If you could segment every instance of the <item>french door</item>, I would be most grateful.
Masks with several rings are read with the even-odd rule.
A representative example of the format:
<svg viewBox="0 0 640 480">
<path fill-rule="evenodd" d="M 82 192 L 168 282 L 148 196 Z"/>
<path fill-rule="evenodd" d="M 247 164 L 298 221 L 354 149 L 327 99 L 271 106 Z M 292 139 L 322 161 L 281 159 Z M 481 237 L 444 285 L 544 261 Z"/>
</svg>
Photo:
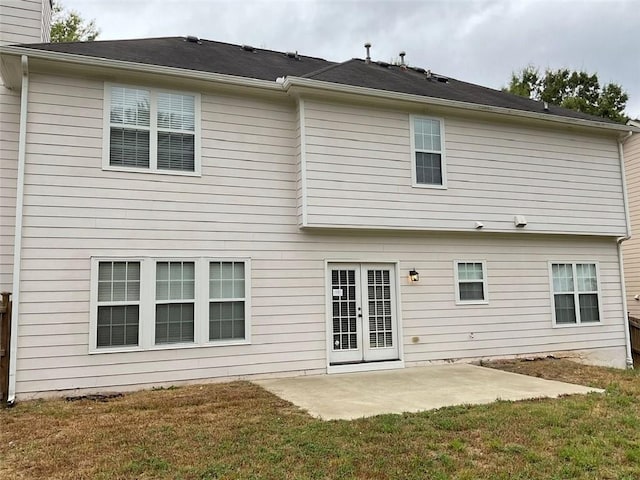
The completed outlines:
<svg viewBox="0 0 640 480">
<path fill-rule="evenodd" d="M 330 335 L 330 364 L 338 364 L 395 360 L 399 358 L 397 323 L 395 270 L 394 264 L 352 264 L 330 263 L 328 267 Z"/>
</svg>

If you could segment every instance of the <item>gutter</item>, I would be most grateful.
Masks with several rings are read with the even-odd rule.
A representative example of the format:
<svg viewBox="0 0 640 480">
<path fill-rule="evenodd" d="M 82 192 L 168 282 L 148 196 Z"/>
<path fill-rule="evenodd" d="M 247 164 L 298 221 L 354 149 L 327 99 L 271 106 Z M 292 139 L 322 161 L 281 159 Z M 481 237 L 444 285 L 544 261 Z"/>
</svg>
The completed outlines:
<svg viewBox="0 0 640 480">
<path fill-rule="evenodd" d="M 9 364 L 9 382 L 7 403 L 10 407 L 15 403 L 18 341 L 18 332 L 20 301 L 20 286 L 23 214 L 26 153 L 26 138 L 27 128 L 29 76 L 27 55 L 21 55 L 22 77 L 18 149 L 18 169 L 16 187 L 16 210 L 13 265 L 12 306 Z"/>
<path fill-rule="evenodd" d="M 626 224 L 626 236 L 617 238 L 617 249 L 621 282 L 621 292 L 623 307 L 623 324 L 625 336 L 625 341 L 626 355 L 625 364 L 628 369 L 633 369 L 633 362 L 629 327 L 628 322 L 628 309 L 624 269 L 624 262 L 622 246 L 623 242 L 630 239 L 632 235 L 632 229 L 630 219 L 626 180 L 624 160 L 624 153 L 623 144 L 634 134 L 630 130 L 626 135 L 618 139 L 618 151 L 622 178 L 623 196 Z"/>
</svg>

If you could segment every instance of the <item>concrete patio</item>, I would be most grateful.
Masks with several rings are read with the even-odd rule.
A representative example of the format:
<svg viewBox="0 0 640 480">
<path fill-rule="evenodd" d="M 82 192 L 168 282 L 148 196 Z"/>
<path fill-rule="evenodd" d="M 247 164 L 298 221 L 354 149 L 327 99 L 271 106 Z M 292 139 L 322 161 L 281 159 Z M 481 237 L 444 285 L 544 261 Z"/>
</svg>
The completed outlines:
<svg viewBox="0 0 640 480">
<path fill-rule="evenodd" d="M 256 384 L 307 411 L 310 415 L 326 420 L 342 419 L 348 420 L 382 414 L 424 411 L 454 405 L 491 403 L 497 400 L 519 400 L 575 394 L 584 394 L 603 390 L 496 370 L 468 364 L 447 364 L 396 370 L 260 380 Z"/>
</svg>

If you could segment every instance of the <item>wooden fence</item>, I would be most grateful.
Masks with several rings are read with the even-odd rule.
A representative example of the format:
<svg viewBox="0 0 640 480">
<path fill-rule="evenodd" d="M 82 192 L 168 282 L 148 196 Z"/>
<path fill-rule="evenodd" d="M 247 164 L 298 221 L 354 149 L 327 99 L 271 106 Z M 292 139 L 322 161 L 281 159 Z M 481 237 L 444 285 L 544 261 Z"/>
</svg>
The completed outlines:
<svg viewBox="0 0 640 480">
<path fill-rule="evenodd" d="M 0 400 L 2 405 L 5 405 L 7 400 L 9 380 L 9 364 L 10 344 L 11 306 L 12 308 L 11 293 L 5 292 L 1 292 L 0 317 Z"/>
<path fill-rule="evenodd" d="M 640 368 L 640 319 L 629 317 L 629 327 L 631 343 L 632 355 L 634 368 Z"/>
</svg>

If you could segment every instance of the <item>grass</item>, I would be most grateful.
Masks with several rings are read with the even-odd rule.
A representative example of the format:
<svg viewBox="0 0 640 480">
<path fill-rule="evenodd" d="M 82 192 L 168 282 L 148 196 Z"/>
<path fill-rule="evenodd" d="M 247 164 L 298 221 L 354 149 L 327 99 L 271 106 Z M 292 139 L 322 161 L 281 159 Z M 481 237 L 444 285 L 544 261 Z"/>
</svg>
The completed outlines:
<svg viewBox="0 0 640 480">
<path fill-rule="evenodd" d="M 584 366 L 565 360 L 493 362 L 489 367 L 605 388 L 608 393 L 519 402 L 499 402 L 489 405 L 452 407 L 418 414 L 386 415 L 361 420 L 324 422 L 310 417 L 288 403 L 247 382 L 194 386 L 134 393 L 107 402 L 54 400 L 22 402 L 12 409 L 0 410 L 0 478 L 59 479 L 379 479 L 640 479 L 640 375 L 636 372 Z"/>
</svg>

